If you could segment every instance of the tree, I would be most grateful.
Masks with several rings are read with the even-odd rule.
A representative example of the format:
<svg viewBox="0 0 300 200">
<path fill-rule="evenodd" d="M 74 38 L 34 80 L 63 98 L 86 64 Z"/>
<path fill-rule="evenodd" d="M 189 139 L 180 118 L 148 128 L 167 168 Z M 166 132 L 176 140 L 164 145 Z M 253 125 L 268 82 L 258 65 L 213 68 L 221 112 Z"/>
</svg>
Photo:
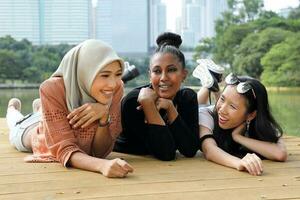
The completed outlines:
<svg viewBox="0 0 300 200">
<path fill-rule="evenodd" d="M 243 39 L 249 34 L 253 32 L 255 28 L 252 24 L 242 24 L 240 25 L 232 25 L 228 27 L 226 31 L 222 34 L 219 34 L 216 38 L 215 43 L 214 54 L 214 58 L 219 62 L 224 63 L 228 63 L 231 67 L 233 62 L 235 53 Z"/>
<path fill-rule="evenodd" d="M 268 28 L 260 32 L 256 32 L 249 34 L 246 38 L 242 40 L 241 44 L 236 51 L 233 63 L 232 69 L 239 74 L 246 74 L 256 78 L 260 78 L 263 68 L 261 64 L 261 58 L 270 50 L 272 46 L 285 40 L 288 36 L 292 34 L 292 32 L 283 30 L 278 28 Z"/>
<path fill-rule="evenodd" d="M 264 70 L 261 77 L 264 84 L 268 85 L 283 86 L 300 86 L 300 59 L 299 55 L 300 49 L 300 33 L 295 33 L 290 36 L 286 38 L 286 40 L 272 47 L 272 48 L 262 59 L 262 65 L 264 66 Z"/>
<path fill-rule="evenodd" d="M 214 49 L 214 43 L 213 39 L 209 38 L 204 38 L 199 45 L 195 48 L 195 52 L 193 56 L 193 60 L 196 60 L 200 58 L 205 58 L 212 54 Z"/>
<path fill-rule="evenodd" d="M 13 80 L 13 81 L 21 78 L 23 74 L 21 69 L 20 71 L 21 61 L 18 55 L 14 52 L 10 50 L 2 49 L 0 51 L 0 79 L 4 80 L 6 79 Z"/>
<path fill-rule="evenodd" d="M 251 22 L 260 16 L 263 11 L 263 0 L 227 0 L 229 10 L 222 14 L 222 19 L 217 19 L 215 28 L 216 32 L 216 36 L 213 40 L 214 44 L 212 45 L 213 49 L 214 57 L 218 62 L 227 63 L 231 66 L 233 62 L 235 50 L 238 48 L 243 38 L 244 38 L 250 33 L 254 31 L 256 27 Z"/>
</svg>

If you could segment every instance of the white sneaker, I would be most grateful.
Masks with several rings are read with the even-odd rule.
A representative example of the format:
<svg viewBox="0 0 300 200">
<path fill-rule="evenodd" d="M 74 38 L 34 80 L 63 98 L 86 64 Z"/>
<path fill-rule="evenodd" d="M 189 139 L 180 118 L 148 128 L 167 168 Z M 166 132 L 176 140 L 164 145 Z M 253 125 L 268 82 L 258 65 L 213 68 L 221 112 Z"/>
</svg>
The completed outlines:
<svg viewBox="0 0 300 200">
<path fill-rule="evenodd" d="M 224 68 L 219 65 L 215 64 L 213 60 L 209 59 L 199 59 L 198 58 L 197 63 L 201 65 L 206 65 L 209 70 L 214 72 L 218 74 L 223 74 L 224 70 Z"/>
<path fill-rule="evenodd" d="M 208 69 L 206 64 L 200 63 L 194 70 L 192 74 L 194 77 L 200 79 L 200 80 L 202 87 L 209 88 L 211 88 L 213 86 L 214 82 L 214 80 Z"/>
</svg>

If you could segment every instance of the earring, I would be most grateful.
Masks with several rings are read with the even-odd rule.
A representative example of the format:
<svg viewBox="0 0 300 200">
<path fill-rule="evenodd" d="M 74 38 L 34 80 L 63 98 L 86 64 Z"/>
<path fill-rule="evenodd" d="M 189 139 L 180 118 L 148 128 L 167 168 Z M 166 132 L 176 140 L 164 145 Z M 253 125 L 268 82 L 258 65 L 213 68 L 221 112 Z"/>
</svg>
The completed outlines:
<svg viewBox="0 0 300 200">
<path fill-rule="evenodd" d="M 249 130 L 250 122 L 252 121 L 248 120 L 246 122 L 246 129 L 245 136 L 248 137 L 249 135 Z"/>
</svg>

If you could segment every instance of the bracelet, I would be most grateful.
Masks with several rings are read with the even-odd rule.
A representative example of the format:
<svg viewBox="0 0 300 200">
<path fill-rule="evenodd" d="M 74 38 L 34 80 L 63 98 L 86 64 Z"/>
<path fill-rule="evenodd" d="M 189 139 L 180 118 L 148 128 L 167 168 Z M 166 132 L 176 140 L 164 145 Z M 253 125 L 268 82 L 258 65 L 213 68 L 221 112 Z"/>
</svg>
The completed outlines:
<svg viewBox="0 0 300 200">
<path fill-rule="evenodd" d="M 100 127 L 104 127 L 110 124 L 111 120 L 110 115 L 108 115 L 108 117 L 105 123 L 101 123 L 99 119 L 98 127 L 99 126 Z"/>
<path fill-rule="evenodd" d="M 199 141 L 200 145 L 200 149 L 202 152 L 202 144 L 205 139 L 211 138 L 215 140 L 214 135 L 212 134 L 209 134 L 202 136 Z"/>
</svg>

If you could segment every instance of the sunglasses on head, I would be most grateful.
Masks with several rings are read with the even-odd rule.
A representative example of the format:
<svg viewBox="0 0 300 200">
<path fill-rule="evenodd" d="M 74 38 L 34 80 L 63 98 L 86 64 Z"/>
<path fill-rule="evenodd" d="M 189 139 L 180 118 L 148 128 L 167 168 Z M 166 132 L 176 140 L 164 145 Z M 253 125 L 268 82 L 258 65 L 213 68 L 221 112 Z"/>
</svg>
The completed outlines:
<svg viewBox="0 0 300 200">
<path fill-rule="evenodd" d="M 232 73 L 230 73 L 230 74 L 226 76 L 225 81 L 226 84 L 229 85 L 237 85 L 237 89 L 236 87 L 238 93 L 243 94 L 249 91 L 250 90 L 251 90 L 253 95 L 254 99 L 256 99 L 256 96 L 253 88 L 249 82 L 241 82 L 237 76 Z"/>
</svg>

